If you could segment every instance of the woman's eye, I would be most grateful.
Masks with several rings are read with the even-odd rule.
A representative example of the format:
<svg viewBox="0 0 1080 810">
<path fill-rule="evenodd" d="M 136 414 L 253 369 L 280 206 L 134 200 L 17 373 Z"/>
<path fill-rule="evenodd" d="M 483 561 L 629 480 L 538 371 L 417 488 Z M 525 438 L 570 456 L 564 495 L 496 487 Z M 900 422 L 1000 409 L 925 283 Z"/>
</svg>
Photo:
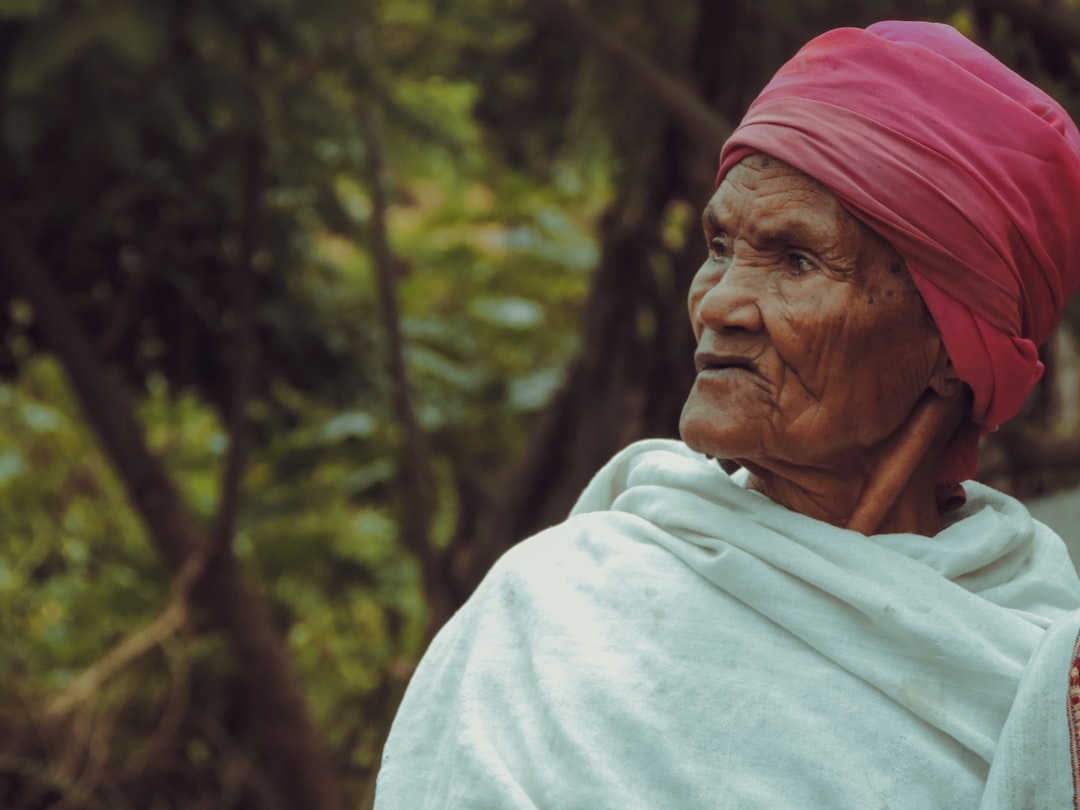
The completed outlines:
<svg viewBox="0 0 1080 810">
<path fill-rule="evenodd" d="M 815 271 L 815 264 L 808 258 L 800 254 L 790 254 L 789 258 L 791 267 L 796 275 L 802 275 Z"/>
<path fill-rule="evenodd" d="M 728 244 L 728 240 L 724 237 L 713 237 L 709 242 L 709 256 L 714 260 L 719 260 L 726 259 L 729 253 Z"/>
</svg>

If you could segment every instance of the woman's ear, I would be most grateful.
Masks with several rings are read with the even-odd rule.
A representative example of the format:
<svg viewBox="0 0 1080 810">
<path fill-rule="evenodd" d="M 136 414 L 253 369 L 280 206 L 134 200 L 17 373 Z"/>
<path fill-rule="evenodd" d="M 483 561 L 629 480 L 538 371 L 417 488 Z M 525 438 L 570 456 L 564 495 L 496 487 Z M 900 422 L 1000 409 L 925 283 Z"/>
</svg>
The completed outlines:
<svg viewBox="0 0 1080 810">
<path fill-rule="evenodd" d="M 951 399 L 961 394 L 966 384 L 957 375 L 943 343 L 939 343 L 938 355 L 934 372 L 929 383 L 928 388 L 942 398 Z"/>
</svg>

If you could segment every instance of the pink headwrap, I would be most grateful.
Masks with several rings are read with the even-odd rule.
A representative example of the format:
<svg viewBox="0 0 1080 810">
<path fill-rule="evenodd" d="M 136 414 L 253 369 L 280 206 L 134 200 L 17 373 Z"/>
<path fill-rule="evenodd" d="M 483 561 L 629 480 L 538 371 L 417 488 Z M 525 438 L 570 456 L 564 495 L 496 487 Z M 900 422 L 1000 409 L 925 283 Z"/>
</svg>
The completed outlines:
<svg viewBox="0 0 1080 810">
<path fill-rule="evenodd" d="M 1017 414 L 1027 394 L 1044 372 L 1036 350 L 1060 321 L 1066 301 L 1080 283 L 1080 133 L 1060 105 L 948 25 L 916 22 L 882 22 L 865 29 L 836 29 L 812 40 L 782 68 L 753 103 L 723 149 L 717 185 L 737 162 L 756 151 L 778 158 L 821 182 L 857 217 L 886 239 L 901 254 L 938 327 L 957 373 L 974 391 L 973 418 L 979 427 L 958 430 L 946 455 L 940 483 L 953 484 L 976 473 L 978 436 Z"/>
</svg>

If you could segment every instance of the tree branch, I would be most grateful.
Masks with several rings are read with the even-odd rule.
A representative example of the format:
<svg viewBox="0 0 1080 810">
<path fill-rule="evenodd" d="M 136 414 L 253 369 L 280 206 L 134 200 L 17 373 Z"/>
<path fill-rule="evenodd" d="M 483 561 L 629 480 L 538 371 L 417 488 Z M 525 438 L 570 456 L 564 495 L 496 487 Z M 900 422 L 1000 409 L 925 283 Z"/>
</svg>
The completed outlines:
<svg viewBox="0 0 1080 810">
<path fill-rule="evenodd" d="M 135 633 L 124 638 L 107 654 L 78 676 L 50 701 L 46 714 L 54 718 L 68 713 L 92 700 L 109 680 L 135 660 L 161 644 L 186 624 L 189 615 L 188 599 L 195 582 L 202 576 L 207 560 L 205 552 L 201 546 L 198 552 L 191 554 L 174 581 L 169 600 L 164 608 L 155 619 Z"/>
<path fill-rule="evenodd" d="M 119 382 L 100 363 L 81 327 L 69 314 L 47 271 L 24 240 L 6 207 L 0 205 L 0 242 L 6 257 L 0 268 L 15 289 L 19 289 L 30 303 L 52 349 L 62 361 L 85 413 L 126 486 L 130 499 L 147 526 L 160 552 L 171 565 L 178 569 L 200 542 L 200 533 L 182 505 L 179 495 L 158 459 L 151 455 L 143 440 L 132 409 L 123 403 Z"/>
<path fill-rule="evenodd" d="M 387 216 L 389 206 L 381 127 L 376 111 L 369 104 L 358 109 L 359 127 L 365 143 L 367 179 L 372 202 L 371 233 L 380 318 L 387 342 L 387 367 L 391 385 L 391 398 L 394 415 L 403 432 L 400 465 L 407 503 L 401 511 L 402 541 L 420 560 L 429 603 L 429 627 L 433 629 L 441 625 L 452 609 L 444 582 L 446 573 L 431 537 L 435 490 L 434 477 L 425 434 L 414 409 L 406 364 L 396 277 L 398 264 L 390 244 Z M 354 43 L 359 62 L 363 65 L 371 65 L 371 47 L 366 29 L 358 24 L 354 30 Z"/>
<path fill-rule="evenodd" d="M 253 374 L 257 364 L 255 299 L 255 256 L 258 248 L 264 168 L 265 148 L 261 127 L 261 114 L 257 114 L 244 150 L 243 195 L 240 255 L 235 274 L 233 341 L 226 418 L 230 439 L 221 481 L 218 507 L 212 539 L 215 553 L 230 545 L 234 535 L 241 493 L 241 485 L 249 450 L 250 432 L 245 410 L 251 394 Z M 259 67 L 257 30 L 251 29 L 246 34 L 244 52 L 249 94 L 253 109 L 260 110 L 257 88 Z"/>
<path fill-rule="evenodd" d="M 589 49 L 602 55 L 617 67 L 625 71 L 650 92 L 656 100 L 681 122 L 692 135 L 715 152 L 719 152 L 733 128 L 731 124 L 705 104 L 692 89 L 667 73 L 598 23 L 562 0 L 534 0 L 534 4 L 548 17 L 552 24 L 576 39 Z"/>
<path fill-rule="evenodd" d="M 5 255 L 0 274 L 31 303 L 43 334 L 62 362 L 80 404 L 159 552 L 172 567 L 181 571 L 176 588 L 181 591 L 188 577 L 207 565 L 201 585 L 194 592 L 212 620 L 228 636 L 257 728 L 256 736 L 285 805 L 298 810 L 312 808 L 335 810 L 341 807 L 337 784 L 329 769 L 299 685 L 265 599 L 252 588 L 230 548 L 219 552 L 211 565 L 199 558 L 211 550 L 210 540 L 201 532 L 162 463 L 150 452 L 130 402 L 91 348 L 91 341 L 67 309 L 45 266 L 23 237 L 6 207 L 0 204 L 0 249 Z M 148 639 L 144 637 L 122 654 L 127 657 Z"/>
</svg>

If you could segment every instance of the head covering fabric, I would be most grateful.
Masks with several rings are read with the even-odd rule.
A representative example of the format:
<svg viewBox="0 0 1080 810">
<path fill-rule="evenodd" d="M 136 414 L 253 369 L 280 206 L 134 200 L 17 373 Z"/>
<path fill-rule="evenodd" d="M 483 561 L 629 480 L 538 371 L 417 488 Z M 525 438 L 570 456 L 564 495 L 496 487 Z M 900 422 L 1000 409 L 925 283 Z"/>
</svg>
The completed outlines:
<svg viewBox="0 0 1080 810">
<path fill-rule="evenodd" d="M 980 430 L 960 429 L 945 457 L 941 479 L 955 483 L 976 473 L 978 433 L 991 430 L 1020 411 L 1026 395 L 1044 373 L 1037 349 L 1061 319 L 1065 303 L 1080 282 L 1080 132 L 1060 105 L 947 24 L 889 21 L 863 29 L 839 28 L 815 38 L 784 65 L 755 101 L 722 150 L 717 185 L 737 162 L 756 152 L 785 161 L 825 185 L 851 213 L 889 241 L 901 255 L 938 328 L 957 373 L 974 391 L 972 417 Z"/>
</svg>

